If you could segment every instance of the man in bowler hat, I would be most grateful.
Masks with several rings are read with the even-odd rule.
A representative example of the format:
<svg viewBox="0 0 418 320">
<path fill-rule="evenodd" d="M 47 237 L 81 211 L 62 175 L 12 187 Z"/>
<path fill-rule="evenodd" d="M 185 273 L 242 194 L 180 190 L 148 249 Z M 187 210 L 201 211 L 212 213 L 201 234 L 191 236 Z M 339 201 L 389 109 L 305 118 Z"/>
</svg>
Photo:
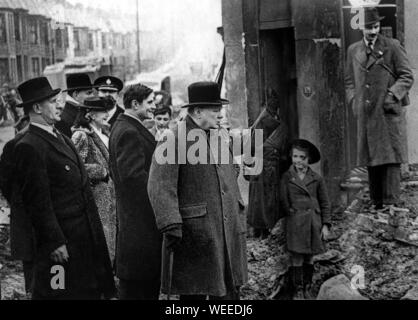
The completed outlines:
<svg viewBox="0 0 418 320">
<path fill-rule="evenodd" d="M 64 110 L 61 116 L 61 120 L 56 123 L 56 127 L 61 133 L 65 135 L 70 139 L 72 135 L 71 129 L 75 122 L 78 114 L 80 105 L 82 105 L 85 99 L 89 98 L 94 96 L 94 86 L 91 82 L 90 78 L 88 74 L 82 73 L 76 74 L 71 74 L 67 76 L 67 96 L 65 105 Z"/>
<path fill-rule="evenodd" d="M 115 102 L 114 108 L 109 111 L 109 118 L 108 123 L 112 128 L 117 119 L 120 114 L 124 113 L 124 109 L 116 103 L 118 102 L 119 94 L 122 90 L 124 86 L 123 81 L 116 77 L 110 76 L 105 76 L 99 78 L 95 80 L 94 84 L 97 88 L 99 97 L 112 97 Z"/>
<path fill-rule="evenodd" d="M 213 129 L 218 129 L 222 118 L 221 111 L 222 107 L 227 101 L 220 98 L 220 93 L 217 83 L 207 82 L 198 82 L 189 86 L 189 104 L 183 107 L 188 108 L 188 114 L 185 120 L 178 123 L 172 131 L 175 137 L 174 150 L 178 150 L 175 163 L 162 164 L 156 150 L 152 162 L 148 184 L 148 192 L 155 214 L 158 228 L 164 235 L 162 293 L 180 295 L 180 300 L 203 300 L 207 298 L 235 300 L 239 299 L 239 289 L 247 280 L 246 231 L 246 215 L 238 186 L 235 168 L 230 157 L 231 162 L 215 164 L 208 159 L 192 163 L 191 159 L 185 158 L 195 141 L 182 141 L 192 130 L 207 149 L 206 154 L 209 159 L 213 146 L 209 146 L 207 134 Z M 182 147 L 178 148 L 179 144 L 185 146 L 184 155 L 180 154 Z M 163 140 L 156 149 L 167 142 Z M 184 163 L 180 158 L 186 159 Z M 222 153 L 218 150 L 218 156 Z"/>
<path fill-rule="evenodd" d="M 61 90 L 57 89 L 53 90 L 45 77 L 30 80 L 17 87 L 23 101 L 22 105 L 30 119 L 30 124 L 27 132 L 15 145 L 13 152 L 16 165 L 14 174 L 25 210 L 34 232 L 35 248 L 33 274 L 33 299 L 62 300 L 111 298 L 115 293 L 115 288 L 110 261 L 103 230 L 84 165 L 70 139 L 60 133 L 54 126 L 61 118 L 61 108 L 57 101 L 57 96 Z"/>
<path fill-rule="evenodd" d="M 398 40 L 385 37 L 379 33 L 381 21 L 385 18 L 380 16 L 377 8 L 366 7 L 364 11 L 364 22 L 362 26 L 363 39 L 353 44 L 348 48 L 345 79 L 347 101 L 352 107 L 357 120 L 357 166 L 368 166 L 371 200 L 377 209 L 382 209 L 384 205 L 399 205 L 401 170 L 401 164 L 407 162 L 405 106 L 409 104 L 408 93 L 412 86 L 414 81 L 412 70 L 405 51 Z"/>
</svg>

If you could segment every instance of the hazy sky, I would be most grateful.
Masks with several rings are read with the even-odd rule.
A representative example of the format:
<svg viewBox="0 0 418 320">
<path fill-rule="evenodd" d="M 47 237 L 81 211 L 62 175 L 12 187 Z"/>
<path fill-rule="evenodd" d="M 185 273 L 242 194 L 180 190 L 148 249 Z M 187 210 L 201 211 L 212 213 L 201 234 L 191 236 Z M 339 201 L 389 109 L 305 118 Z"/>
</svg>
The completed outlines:
<svg viewBox="0 0 418 320">
<path fill-rule="evenodd" d="M 181 49 L 181 56 L 172 57 L 176 64 L 202 62 L 205 68 L 222 61 L 223 45 L 221 38 L 217 33 L 216 28 L 222 25 L 221 6 L 221 0 L 139 0 L 140 10 L 140 29 L 143 31 L 154 31 L 163 36 L 153 39 L 152 45 L 159 47 L 163 41 L 164 45 L 168 40 L 162 35 L 172 34 L 176 35 L 176 47 Z M 123 13 L 135 14 L 136 6 L 136 0 L 66 0 L 72 4 L 80 3 L 86 6 L 101 8 L 113 12 L 123 20 Z"/>
</svg>

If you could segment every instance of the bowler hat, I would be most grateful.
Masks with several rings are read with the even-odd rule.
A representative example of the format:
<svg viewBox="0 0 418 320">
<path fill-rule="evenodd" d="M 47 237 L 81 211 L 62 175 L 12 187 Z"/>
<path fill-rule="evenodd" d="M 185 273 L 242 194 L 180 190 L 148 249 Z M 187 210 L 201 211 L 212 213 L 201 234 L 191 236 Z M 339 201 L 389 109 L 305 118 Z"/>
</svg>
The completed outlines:
<svg viewBox="0 0 418 320">
<path fill-rule="evenodd" d="M 302 149 L 308 150 L 309 156 L 309 164 L 314 164 L 320 161 L 321 157 L 320 152 L 316 146 L 310 142 L 306 140 L 302 139 L 298 139 L 292 142 L 291 150 L 296 147 L 297 148 L 298 147 Z"/>
<path fill-rule="evenodd" d="M 69 74 L 66 81 L 67 85 L 67 89 L 63 91 L 82 90 L 89 90 L 95 87 L 91 82 L 90 77 L 85 73 L 77 73 L 75 74 Z"/>
<path fill-rule="evenodd" d="M 90 111 L 103 111 L 103 112 L 111 110 L 115 105 L 115 101 L 113 98 L 109 97 L 92 97 L 85 99 L 83 105 L 78 106 L 81 108 L 87 109 Z"/>
<path fill-rule="evenodd" d="M 124 86 L 123 81 L 116 77 L 110 76 L 103 76 L 95 80 L 94 85 L 95 86 L 97 86 L 99 90 L 104 90 L 115 91 L 120 92 L 123 88 Z"/>
<path fill-rule="evenodd" d="M 379 13 L 378 9 L 375 7 L 365 7 L 364 10 L 364 26 L 371 26 L 378 22 L 379 22 L 385 18 L 384 16 L 380 16 Z"/>
<path fill-rule="evenodd" d="M 199 82 L 191 84 L 188 88 L 188 93 L 189 103 L 183 106 L 181 108 L 198 106 L 207 107 L 220 106 L 224 104 L 228 104 L 230 101 L 220 98 L 220 88 L 216 82 Z"/>
<path fill-rule="evenodd" d="M 46 100 L 54 96 L 58 95 L 61 91 L 61 89 L 52 89 L 51 85 L 46 77 L 37 77 L 39 78 L 34 78 L 27 81 L 21 84 L 17 88 L 18 92 L 22 99 L 22 103 L 18 104 L 17 107 L 23 107 L 23 108 L 32 104 Z"/>
</svg>

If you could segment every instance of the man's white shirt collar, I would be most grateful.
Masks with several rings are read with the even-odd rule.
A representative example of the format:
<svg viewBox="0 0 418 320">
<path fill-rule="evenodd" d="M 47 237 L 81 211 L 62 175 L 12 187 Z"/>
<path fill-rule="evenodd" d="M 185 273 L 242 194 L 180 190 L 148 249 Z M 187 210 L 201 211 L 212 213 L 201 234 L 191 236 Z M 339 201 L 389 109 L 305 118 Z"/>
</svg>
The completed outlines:
<svg viewBox="0 0 418 320">
<path fill-rule="evenodd" d="M 56 134 L 53 132 L 54 128 L 54 127 L 47 125 L 37 123 L 33 122 L 31 122 L 31 125 L 35 126 L 47 132 L 55 137 L 56 137 Z"/>
<path fill-rule="evenodd" d="M 377 37 L 372 40 L 368 41 L 365 37 L 363 38 L 366 46 L 367 48 L 369 44 L 369 42 L 372 42 L 372 46 L 371 44 L 372 49 L 374 49 L 375 44 L 377 40 Z"/>
</svg>

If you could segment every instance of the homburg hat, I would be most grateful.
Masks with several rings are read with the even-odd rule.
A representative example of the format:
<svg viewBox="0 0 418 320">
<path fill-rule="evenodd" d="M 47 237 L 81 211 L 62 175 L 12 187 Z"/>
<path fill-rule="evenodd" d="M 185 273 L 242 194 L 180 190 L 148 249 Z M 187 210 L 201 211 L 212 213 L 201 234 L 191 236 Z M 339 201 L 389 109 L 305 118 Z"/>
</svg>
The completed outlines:
<svg viewBox="0 0 418 320">
<path fill-rule="evenodd" d="M 22 103 L 18 104 L 17 107 L 22 107 L 24 108 L 32 104 L 46 100 L 54 96 L 58 95 L 61 91 L 59 88 L 55 89 L 52 88 L 47 78 L 45 77 L 37 77 L 24 82 L 18 86 L 17 90 L 22 100 Z"/>
<path fill-rule="evenodd" d="M 190 107 L 198 107 L 196 106 L 205 107 L 211 107 L 224 105 L 229 103 L 229 101 L 224 99 L 220 99 L 220 90 L 219 85 L 215 82 L 198 82 L 191 84 L 188 88 L 188 95 L 189 103 L 181 107 L 183 108 Z"/>
<path fill-rule="evenodd" d="M 91 82 L 89 75 L 85 73 L 76 73 L 74 74 L 69 74 L 67 77 L 66 83 L 67 85 L 67 89 L 63 91 L 74 91 L 89 90 L 95 88 L 95 87 Z"/>
</svg>

